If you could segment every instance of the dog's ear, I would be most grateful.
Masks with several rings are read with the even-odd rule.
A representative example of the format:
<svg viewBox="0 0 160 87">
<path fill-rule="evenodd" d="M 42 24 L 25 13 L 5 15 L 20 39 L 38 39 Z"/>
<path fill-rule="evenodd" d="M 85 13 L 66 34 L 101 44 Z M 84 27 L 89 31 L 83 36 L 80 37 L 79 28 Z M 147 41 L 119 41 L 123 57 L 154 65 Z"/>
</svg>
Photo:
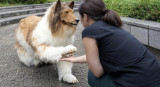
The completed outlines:
<svg viewBox="0 0 160 87">
<path fill-rule="evenodd" d="M 72 10 L 74 7 L 74 1 L 73 1 L 69 3 L 68 5 Z"/>
<path fill-rule="evenodd" d="M 56 2 L 55 11 L 56 12 L 57 12 L 61 6 L 61 4 L 60 0 L 59 0 Z"/>
</svg>

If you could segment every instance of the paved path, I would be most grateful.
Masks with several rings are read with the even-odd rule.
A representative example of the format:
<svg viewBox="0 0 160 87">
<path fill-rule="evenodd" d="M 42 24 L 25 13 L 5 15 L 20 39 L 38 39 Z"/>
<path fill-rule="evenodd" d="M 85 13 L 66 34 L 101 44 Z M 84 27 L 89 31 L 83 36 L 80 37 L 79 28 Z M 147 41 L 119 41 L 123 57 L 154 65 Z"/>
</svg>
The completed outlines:
<svg viewBox="0 0 160 87">
<path fill-rule="evenodd" d="M 73 69 L 73 74 L 78 78 L 79 82 L 80 83 L 74 84 L 70 84 L 63 82 L 58 81 L 58 77 L 57 70 L 55 65 L 56 64 L 43 66 L 39 68 L 35 67 L 28 67 L 21 63 L 18 58 L 16 52 L 14 48 L 15 40 L 15 35 L 14 37 L 15 31 L 16 27 L 17 29 L 18 24 L 15 24 L 7 26 L 4 27 L 0 27 L 0 87 L 89 87 L 87 83 L 87 73 L 88 69 L 86 64 L 74 64 Z M 79 56 L 84 54 L 84 51 L 81 39 L 81 33 L 83 28 L 81 24 L 79 22 L 76 33 L 75 43 L 74 43 L 78 50 L 79 51 L 74 55 Z M 160 59 L 160 51 L 152 48 L 149 48 L 152 52 L 154 54 Z"/>
</svg>

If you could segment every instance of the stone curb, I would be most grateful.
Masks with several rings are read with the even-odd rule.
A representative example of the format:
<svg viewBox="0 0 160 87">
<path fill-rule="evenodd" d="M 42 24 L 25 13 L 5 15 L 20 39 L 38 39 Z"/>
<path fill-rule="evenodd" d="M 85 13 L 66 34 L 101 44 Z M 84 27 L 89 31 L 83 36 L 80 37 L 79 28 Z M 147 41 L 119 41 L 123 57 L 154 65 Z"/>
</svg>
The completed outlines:
<svg viewBox="0 0 160 87">
<path fill-rule="evenodd" d="M 123 22 L 123 26 L 122 28 L 129 32 L 137 38 L 140 42 L 144 44 L 160 50 L 160 23 L 151 21 L 142 20 L 136 19 L 125 17 L 121 17 L 121 18 Z"/>
<path fill-rule="evenodd" d="M 48 6 L 52 5 L 52 3 L 48 3 L 46 4 L 37 4 L 29 5 L 15 6 L 4 7 L 0 7 L 0 11 L 1 13 L 6 12 L 15 11 L 20 10 L 33 9 L 39 8 L 50 7 Z M 79 4 L 75 4 L 75 8 L 77 8 Z"/>
<path fill-rule="evenodd" d="M 4 12 L 5 10 L 5 12 L 9 11 L 18 10 L 31 9 L 38 8 L 47 7 L 53 4 L 51 3 L 47 3 L 43 4 L 38 4 L 26 5 L 12 6 L 4 7 L 0 7 L 0 12 Z M 79 1 L 75 1 L 75 6 L 81 2 Z M 68 3 L 67 1 L 66 3 Z"/>
<path fill-rule="evenodd" d="M 46 7 L 47 5 L 47 7 L 51 5 L 52 4 L 48 3 L 46 4 L 38 4 L 26 5 L 14 6 L 4 7 L 0 7 L 0 12 L 4 12 L 5 10 L 5 12 L 10 11 L 19 10 L 30 9 L 39 8 Z"/>
<path fill-rule="evenodd" d="M 126 24 L 135 26 L 143 28 L 147 28 L 152 30 L 156 30 L 160 31 L 160 23 L 152 21 L 141 20 L 127 17 L 121 17 L 122 20 L 124 24 Z"/>
<path fill-rule="evenodd" d="M 18 23 L 21 19 L 26 17 L 29 16 L 33 15 L 42 16 L 44 15 L 44 12 L 40 13 L 32 14 L 29 14 L 20 16 L 11 18 L 9 19 L 3 20 L 1 21 L 0 19 L 0 28 L 2 26 L 6 26 L 6 25 Z"/>
<path fill-rule="evenodd" d="M 29 14 L 37 13 L 46 11 L 47 8 L 45 7 L 43 8 L 30 9 L 22 10 L 14 11 L 4 12 L 0 13 L 0 19 L 5 18 L 17 16 Z"/>
</svg>

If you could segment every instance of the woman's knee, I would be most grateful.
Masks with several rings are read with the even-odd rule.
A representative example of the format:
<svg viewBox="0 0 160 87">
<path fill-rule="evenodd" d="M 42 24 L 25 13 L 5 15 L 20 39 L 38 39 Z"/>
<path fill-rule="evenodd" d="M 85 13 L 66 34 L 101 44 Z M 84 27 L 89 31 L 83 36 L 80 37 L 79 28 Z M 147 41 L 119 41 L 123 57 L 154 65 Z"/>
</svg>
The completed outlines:
<svg viewBox="0 0 160 87">
<path fill-rule="evenodd" d="M 100 78 L 96 78 L 92 72 L 90 70 L 88 73 L 88 83 L 90 86 L 91 87 L 104 87 L 104 82 L 103 84 L 104 81 Z"/>
<path fill-rule="evenodd" d="M 96 78 L 92 72 L 90 71 L 88 71 L 88 84 L 92 87 L 115 87 L 114 84 L 114 83 L 109 75 L 107 75 L 107 74 L 103 76 L 100 78 Z"/>
<path fill-rule="evenodd" d="M 94 82 L 96 79 L 96 78 L 90 70 L 88 72 L 88 84 L 92 87 L 97 87 L 95 86 L 94 86 Z"/>
</svg>

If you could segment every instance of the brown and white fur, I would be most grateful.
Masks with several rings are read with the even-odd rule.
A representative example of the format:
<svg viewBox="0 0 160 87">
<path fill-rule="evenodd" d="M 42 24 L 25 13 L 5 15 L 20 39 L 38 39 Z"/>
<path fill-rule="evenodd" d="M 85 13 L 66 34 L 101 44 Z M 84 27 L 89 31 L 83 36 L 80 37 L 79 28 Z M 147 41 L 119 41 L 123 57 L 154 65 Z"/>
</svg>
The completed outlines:
<svg viewBox="0 0 160 87">
<path fill-rule="evenodd" d="M 74 5 L 74 1 L 68 4 L 61 4 L 60 0 L 58 0 L 58 1 L 48 8 L 48 9 L 43 17 L 34 16 L 30 16 L 25 18 L 20 21 L 18 29 L 16 31 L 16 45 L 15 45 L 17 50 L 18 56 L 21 62 L 28 66 L 37 66 L 43 62 L 47 63 L 50 62 L 54 64 L 55 60 L 57 65 L 59 78 L 60 82 L 61 80 L 65 81 L 69 83 L 76 83 L 78 82 L 77 78 L 73 75 L 72 74 L 72 63 L 71 63 L 64 61 L 57 61 L 64 56 L 69 56 L 73 53 L 77 51 L 76 47 L 72 45 L 74 40 L 74 35 L 78 21 L 76 15 L 75 17 L 73 9 Z"/>
</svg>

